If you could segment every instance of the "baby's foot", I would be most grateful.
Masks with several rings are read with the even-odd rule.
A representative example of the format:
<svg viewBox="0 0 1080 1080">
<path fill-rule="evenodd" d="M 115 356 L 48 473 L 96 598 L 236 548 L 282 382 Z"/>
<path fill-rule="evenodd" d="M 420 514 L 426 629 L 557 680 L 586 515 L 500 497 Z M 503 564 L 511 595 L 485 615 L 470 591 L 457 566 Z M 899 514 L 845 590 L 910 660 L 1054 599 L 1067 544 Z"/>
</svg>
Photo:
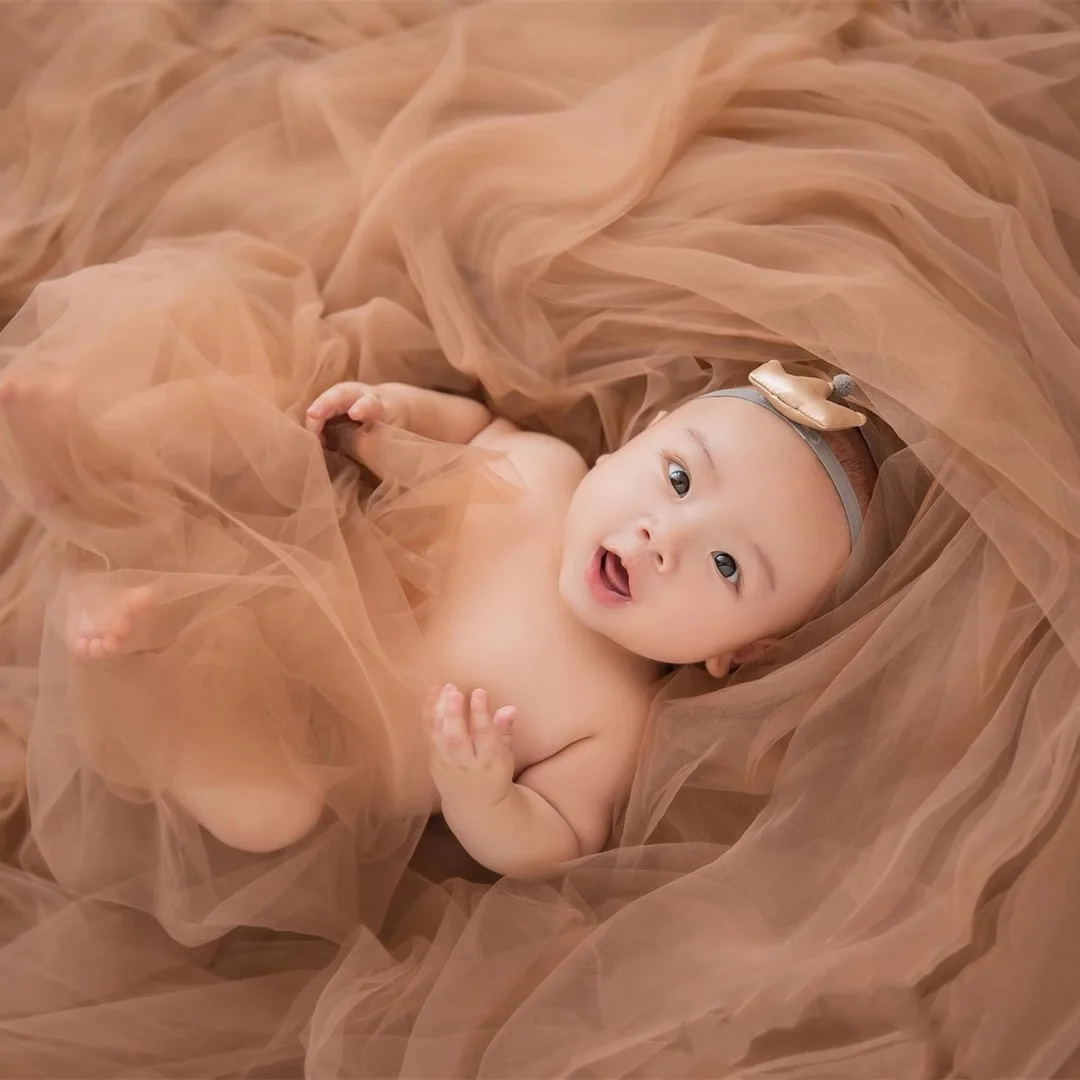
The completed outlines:
<svg viewBox="0 0 1080 1080">
<path fill-rule="evenodd" d="M 67 620 L 67 639 L 76 657 L 81 660 L 99 660 L 131 652 L 131 634 L 136 630 L 141 619 L 154 604 L 153 589 L 148 586 L 128 588 L 105 584 L 84 582 L 73 588 L 69 601 Z"/>
<path fill-rule="evenodd" d="M 63 376 L 33 377 L 25 375 L 7 375 L 0 382 L 0 413 L 7 425 L 18 455 L 18 462 L 31 498 L 39 505 L 54 506 L 62 501 L 62 478 L 65 466 L 71 460 L 67 448 L 74 415 L 74 384 Z"/>
</svg>

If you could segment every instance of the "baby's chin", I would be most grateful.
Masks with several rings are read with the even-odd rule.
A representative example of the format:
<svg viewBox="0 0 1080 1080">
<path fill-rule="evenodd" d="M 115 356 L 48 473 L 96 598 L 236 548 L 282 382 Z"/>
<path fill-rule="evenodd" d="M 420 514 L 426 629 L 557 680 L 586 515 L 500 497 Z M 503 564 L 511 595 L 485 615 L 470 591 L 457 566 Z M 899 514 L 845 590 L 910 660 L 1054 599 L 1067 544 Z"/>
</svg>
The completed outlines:
<svg viewBox="0 0 1080 1080">
<path fill-rule="evenodd" d="M 680 667 L 702 663 L 705 656 L 710 655 L 704 648 L 697 649 L 686 647 L 672 651 L 670 635 L 663 635 L 652 632 L 637 633 L 615 626 L 608 625 L 594 627 L 597 631 L 625 652 L 639 659 L 667 667 Z"/>
<path fill-rule="evenodd" d="M 618 647 L 624 652 L 641 660 L 669 667 L 697 664 L 710 654 L 704 645 L 699 649 L 685 647 L 673 652 L 671 648 L 672 632 L 668 629 L 657 631 L 643 612 L 636 613 L 636 618 L 618 610 L 598 608 L 583 585 L 583 574 L 578 571 L 575 560 L 564 557 L 558 580 L 558 592 L 565 605 L 579 623 Z"/>
</svg>

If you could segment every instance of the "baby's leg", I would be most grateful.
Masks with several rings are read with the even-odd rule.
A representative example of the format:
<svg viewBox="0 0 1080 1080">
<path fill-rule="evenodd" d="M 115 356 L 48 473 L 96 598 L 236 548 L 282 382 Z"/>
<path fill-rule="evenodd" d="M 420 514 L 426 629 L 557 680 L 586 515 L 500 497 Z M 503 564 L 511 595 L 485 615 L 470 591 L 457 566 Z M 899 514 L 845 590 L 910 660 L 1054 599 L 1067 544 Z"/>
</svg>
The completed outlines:
<svg viewBox="0 0 1080 1080">
<path fill-rule="evenodd" d="M 305 787 L 294 775 L 283 768 L 267 771 L 260 780 L 247 783 L 211 783 L 203 781 L 196 772 L 173 784 L 171 795 L 208 832 L 224 844 L 237 850 L 254 853 L 267 853 L 282 849 L 300 840 L 314 828 L 323 812 L 324 802 L 321 796 Z"/>
<path fill-rule="evenodd" d="M 121 436 L 117 427 L 138 417 L 143 431 L 160 430 L 169 418 L 163 414 L 164 388 L 146 389 L 98 414 L 88 414 L 85 401 L 80 408 L 78 385 L 68 374 L 23 370 L 0 375 L 0 475 L 16 495 L 24 495 L 38 510 L 62 510 L 82 521 L 104 523 L 110 526 L 136 524 L 138 515 L 131 501 L 131 486 L 138 476 L 143 484 L 162 473 L 159 461 L 144 449 L 139 455 L 132 450 L 129 433 Z"/>
<path fill-rule="evenodd" d="M 74 385 L 68 377 L 59 375 L 45 376 L 24 374 L 6 374 L 0 382 L 0 416 L 6 423 L 15 458 L 31 500 L 38 506 L 53 506 L 62 501 L 64 489 L 75 480 L 77 469 L 70 452 L 72 429 L 78 421 Z"/>
<path fill-rule="evenodd" d="M 249 476 L 252 463 L 244 456 L 244 439 L 218 438 L 209 443 L 216 397 L 224 393 L 221 381 L 188 379 L 148 387 L 95 411 L 93 402 L 80 401 L 78 386 L 69 375 L 24 370 L 0 374 L 0 478 L 9 462 L 10 487 L 21 487 L 33 505 L 42 509 L 64 509 L 86 523 L 138 525 L 150 500 L 157 507 L 201 482 L 209 465 L 215 476 Z M 299 434 L 299 427 L 285 422 L 273 434 Z M 244 437 L 268 441 L 265 428 Z M 219 434 L 225 423 L 218 417 Z"/>
<path fill-rule="evenodd" d="M 251 712 L 253 703 L 248 701 L 243 716 L 209 716 L 179 754 L 169 786 L 170 795 L 203 827 L 225 845 L 247 852 L 262 853 L 276 851 L 298 841 L 312 830 L 323 813 L 324 798 L 314 784 L 300 776 L 292 756 L 273 730 Z"/>
<path fill-rule="evenodd" d="M 229 715 L 230 706 L 216 699 L 209 688 L 187 709 L 188 702 L 174 703 L 189 737 L 180 740 L 181 750 L 165 785 L 167 791 L 203 828 L 229 847 L 255 853 L 272 852 L 302 839 L 317 823 L 325 806 L 321 793 L 298 775 L 290 755 L 270 726 L 247 717 L 258 705 L 240 698 L 233 707 L 237 715 Z M 119 585 L 113 575 L 85 573 L 72 575 L 66 586 L 65 630 L 68 643 L 77 659 L 105 664 L 132 653 L 159 647 L 172 638 L 161 604 L 161 585 Z"/>
</svg>

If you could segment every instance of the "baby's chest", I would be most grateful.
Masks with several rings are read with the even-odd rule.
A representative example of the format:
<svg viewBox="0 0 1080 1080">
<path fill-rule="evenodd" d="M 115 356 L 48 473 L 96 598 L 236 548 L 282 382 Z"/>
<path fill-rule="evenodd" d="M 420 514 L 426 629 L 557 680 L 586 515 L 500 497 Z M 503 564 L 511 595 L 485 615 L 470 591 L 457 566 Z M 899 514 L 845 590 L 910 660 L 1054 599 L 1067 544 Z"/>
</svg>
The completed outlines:
<svg viewBox="0 0 1080 1080">
<path fill-rule="evenodd" d="M 592 731 L 605 677 L 580 630 L 565 611 L 557 592 L 558 552 L 546 537 L 522 531 L 511 519 L 504 529 L 490 526 L 483 535 L 462 536 L 463 553 L 455 564 L 425 629 L 432 683 L 451 682 L 467 693 L 476 687 L 488 690 L 494 708 L 512 704 L 517 710 L 513 747 L 517 772 L 554 754 Z"/>
</svg>

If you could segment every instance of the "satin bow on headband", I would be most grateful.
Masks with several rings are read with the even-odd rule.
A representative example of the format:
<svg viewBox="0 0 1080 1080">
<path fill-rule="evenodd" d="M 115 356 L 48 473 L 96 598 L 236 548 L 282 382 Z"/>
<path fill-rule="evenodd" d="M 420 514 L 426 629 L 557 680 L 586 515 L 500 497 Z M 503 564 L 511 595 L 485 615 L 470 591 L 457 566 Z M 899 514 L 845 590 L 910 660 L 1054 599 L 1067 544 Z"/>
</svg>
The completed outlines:
<svg viewBox="0 0 1080 1080">
<path fill-rule="evenodd" d="M 831 380 L 793 375 L 785 371 L 779 361 L 772 360 L 755 369 L 748 377 L 752 386 L 710 392 L 707 397 L 734 397 L 749 401 L 768 409 L 790 425 L 816 455 L 828 474 L 842 503 L 847 519 L 851 543 L 853 548 L 862 527 L 862 513 L 851 482 L 832 450 L 819 433 L 862 427 L 868 419 L 864 414 L 834 400 L 851 394 L 855 389 L 855 381 L 848 375 L 838 375 Z"/>
<path fill-rule="evenodd" d="M 864 426 L 867 420 L 864 414 L 830 399 L 846 397 L 855 390 L 855 381 L 849 375 L 837 375 L 831 380 L 820 378 L 795 376 L 786 372 L 779 361 L 772 360 L 754 370 L 748 379 L 775 410 L 791 422 L 820 431 L 835 431 Z"/>
</svg>

